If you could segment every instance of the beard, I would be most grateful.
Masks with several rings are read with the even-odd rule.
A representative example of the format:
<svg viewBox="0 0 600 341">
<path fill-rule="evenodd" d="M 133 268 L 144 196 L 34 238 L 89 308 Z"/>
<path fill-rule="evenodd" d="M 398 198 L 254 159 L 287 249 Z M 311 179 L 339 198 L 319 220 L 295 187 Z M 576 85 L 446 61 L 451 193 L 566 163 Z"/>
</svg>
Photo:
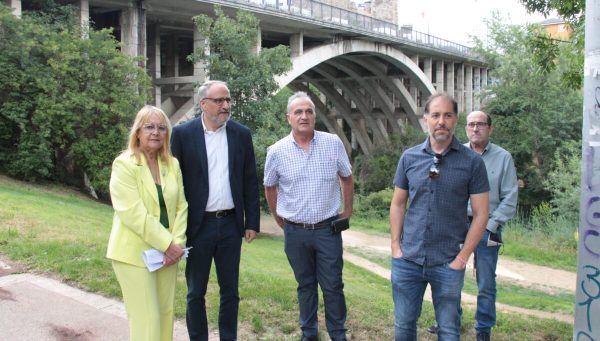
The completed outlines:
<svg viewBox="0 0 600 341">
<path fill-rule="evenodd" d="M 455 129 L 451 129 L 446 127 L 444 128 L 448 129 L 448 133 L 436 134 L 436 133 L 435 129 L 439 129 L 441 127 L 436 127 L 431 133 L 431 135 L 436 142 L 440 143 L 444 143 L 451 139 L 454 134 Z"/>
</svg>

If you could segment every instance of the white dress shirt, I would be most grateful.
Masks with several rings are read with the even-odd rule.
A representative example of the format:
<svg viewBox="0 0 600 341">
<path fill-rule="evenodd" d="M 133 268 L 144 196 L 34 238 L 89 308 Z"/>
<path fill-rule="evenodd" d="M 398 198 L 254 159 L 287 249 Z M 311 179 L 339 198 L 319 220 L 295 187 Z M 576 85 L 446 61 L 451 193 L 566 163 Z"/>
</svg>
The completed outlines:
<svg viewBox="0 0 600 341">
<path fill-rule="evenodd" d="M 202 115 L 202 122 L 204 133 L 208 165 L 209 191 L 208 200 L 205 211 L 212 212 L 222 210 L 228 210 L 234 208 L 234 204 L 231 192 L 231 188 L 229 178 L 228 149 L 228 144 L 226 130 L 226 123 L 215 131 L 208 131 L 204 121 L 204 115 Z"/>
</svg>

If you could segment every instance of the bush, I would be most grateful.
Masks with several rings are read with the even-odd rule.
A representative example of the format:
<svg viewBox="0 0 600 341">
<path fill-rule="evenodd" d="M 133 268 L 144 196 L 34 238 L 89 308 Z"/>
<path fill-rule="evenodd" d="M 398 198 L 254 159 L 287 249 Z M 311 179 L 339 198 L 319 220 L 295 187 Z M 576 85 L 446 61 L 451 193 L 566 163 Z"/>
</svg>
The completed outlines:
<svg viewBox="0 0 600 341">
<path fill-rule="evenodd" d="M 355 198 L 355 209 L 353 210 L 358 217 L 369 218 L 377 219 L 382 218 L 387 219 L 389 216 L 389 211 L 393 194 L 393 188 L 385 188 L 387 189 L 372 193 L 366 196 L 357 195 Z"/>
<path fill-rule="evenodd" d="M 84 173 L 88 174 L 92 185 L 100 194 L 107 193 L 110 168 L 113 159 L 125 146 L 126 134 L 136 112 L 145 103 L 150 83 L 148 77 L 143 70 L 135 65 L 134 61 L 119 52 L 119 44 L 108 30 L 88 32 L 89 39 L 82 39 L 81 29 L 73 14 L 66 9 L 45 14 L 24 12 L 21 19 L 14 17 L 7 7 L 0 5 L 0 121 L 0 169 L 15 177 L 29 180 L 50 179 L 81 185 Z M 52 19 L 52 13 L 58 14 Z"/>
<path fill-rule="evenodd" d="M 580 141 L 572 141 L 564 144 L 560 149 L 555 152 L 554 159 L 554 168 L 547 176 L 543 183 L 547 191 L 551 193 L 552 197 L 550 201 L 552 205 L 552 211 L 555 215 L 564 217 L 565 219 L 578 222 L 579 216 L 581 189 L 580 185 L 581 177 L 581 152 Z"/>
</svg>

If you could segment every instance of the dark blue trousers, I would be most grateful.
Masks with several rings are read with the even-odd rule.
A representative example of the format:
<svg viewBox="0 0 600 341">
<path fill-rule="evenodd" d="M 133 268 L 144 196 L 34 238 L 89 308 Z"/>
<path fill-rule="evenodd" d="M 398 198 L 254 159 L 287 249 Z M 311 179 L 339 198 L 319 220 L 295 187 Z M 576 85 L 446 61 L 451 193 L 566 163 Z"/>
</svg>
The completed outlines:
<svg viewBox="0 0 600 341">
<path fill-rule="evenodd" d="M 314 337 L 318 336 L 318 322 L 317 318 L 318 300 L 317 284 L 321 287 L 324 301 L 326 325 L 331 340 L 345 340 L 346 303 L 343 290 L 344 286 L 342 278 L 343 262 L 343 250 L 341 233 L 332 233 L 329 227 L 315 230 L 308 230 L 285 223 L 284 227 L 285 241 L 285 251 L 298 283 L 297 293 L 300 310 L 299 322 L 304 336 Z"/>
<path fill-rule="evenodd" d="M 237 331 L 239 296 L 238 288 L 241 245 L 242 239 L 237 228 L 234 214 L 222 218 L 206 217 L 203 222 L 203 227 L 193 240 L 188 240 L 187 245 L 192 247 L 188 257 L 185 271 L 188 289 L 187 300 L 187 312 L 186 319 L 189 336 L 191 341 L 208 341 L 208 329 L 205 299 L 212 261 L 214 259 L 220 292 L 219 321 L 219 334 L 222 341 L 237 340 Z"/>
</svg>

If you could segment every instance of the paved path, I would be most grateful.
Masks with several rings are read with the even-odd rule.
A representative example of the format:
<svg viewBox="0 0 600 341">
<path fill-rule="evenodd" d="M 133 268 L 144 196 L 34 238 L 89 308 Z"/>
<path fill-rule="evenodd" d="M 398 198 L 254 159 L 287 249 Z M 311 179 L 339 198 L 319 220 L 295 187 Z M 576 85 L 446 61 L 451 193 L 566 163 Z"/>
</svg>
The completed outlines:
<svg viewBox="0 0 600 341">
<path fill-rule="evenodd" d="M 510 260 L 500 257 L 497 269 L 497 276 L 514 282 L 524 286 L 549 291 L 564 290 L 575 292 L 576 278 L 576 273 Z M 390 238 L 378 236 L 350 229 L 343 232 L 344 248 L 352 248 L 352 247 L 375 251 L 381 253 L 390 253 Z M 573 315 L 554 313 L 523 308 L 497 303 L 497 310 L 544 318 L 550 318 L 569 323 L 573 323 L 574 319 Z M 389 279 L 391 274 L 390 270 L 354 254 L 348 250 L 344 250 L 344 259 L 356 265 L 364 268 L 382 277 Z M 261 220 L 261 232 L 276 235 L 282 235 L 282 231 L 270 216 L 264 216 Z M 476 296 L 463 293 L 462 298 L 464 304 L 474 306 L 476 305 Z M 467 274 L 473 274 L 472 256 L 467 266 Z M 425 296 L 426 300 L 431 301 L 431 294 L 428 286 Z"/>
<path fill-rule="evenodd" d="M 123 303 L 117 300 L 79 290 L 56 280 L 31 274 L 9 274 L 14 266 L 5 260 L 0 259 L 0 340 L 21 341 L 106 341 L 127 341 L 129 332 L 126 314 Z M 188 340 L 187 331 L 184 321 L 176 321 L 174 328 L 174 341 L 180 341 Z M 211 335 L 210 341 L 218 341 L 218 335 Z"/>
</svg>

